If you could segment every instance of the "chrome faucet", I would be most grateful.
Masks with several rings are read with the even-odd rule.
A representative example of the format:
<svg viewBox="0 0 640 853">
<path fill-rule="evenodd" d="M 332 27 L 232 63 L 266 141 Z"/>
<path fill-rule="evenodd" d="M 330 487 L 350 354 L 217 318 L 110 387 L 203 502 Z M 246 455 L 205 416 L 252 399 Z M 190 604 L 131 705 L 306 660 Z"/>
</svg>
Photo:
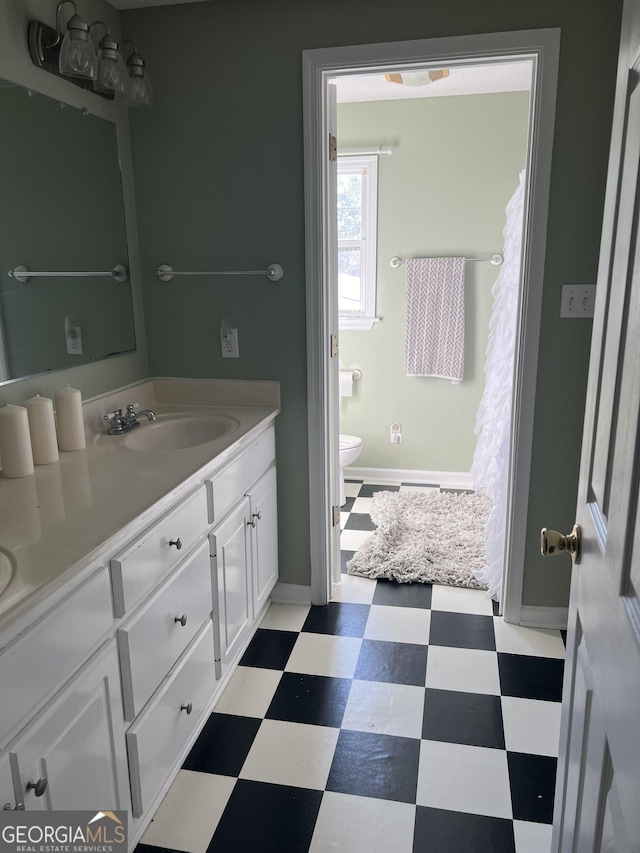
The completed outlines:
<svg viewBox="0 0 640 853">
<path fill-rule="evenodd" d="M 138 418 L 145 416 L 149 422 L 157 419 L 153 411 L 145 409 L 135 413 L 136 404 L 130 404 L 126 406 L 126 413 L 122 414 L 122 409 L 117 409 L 112 413 L 104 416 L 104 420 L 109 421 L 110 425 L 107 431 L 108 435 L 121 435 L 141 425 Z"/>
</svg>

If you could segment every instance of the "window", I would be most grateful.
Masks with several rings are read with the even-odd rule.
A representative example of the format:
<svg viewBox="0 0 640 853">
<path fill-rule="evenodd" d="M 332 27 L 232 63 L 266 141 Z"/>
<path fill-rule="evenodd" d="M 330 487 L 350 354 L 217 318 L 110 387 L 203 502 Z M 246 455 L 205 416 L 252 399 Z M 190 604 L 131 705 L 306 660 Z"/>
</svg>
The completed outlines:
<svg viewBox="0 0 640 853">
<path fill-rule="evenodd" d="M 344 330 L 370 330 L 375 322 L 376 294 L 377 228 L 377 156 L 339 156 L 338 162 L 337 216 L 338 238 L 338 295 L 339 329 Z"/>
</svg>

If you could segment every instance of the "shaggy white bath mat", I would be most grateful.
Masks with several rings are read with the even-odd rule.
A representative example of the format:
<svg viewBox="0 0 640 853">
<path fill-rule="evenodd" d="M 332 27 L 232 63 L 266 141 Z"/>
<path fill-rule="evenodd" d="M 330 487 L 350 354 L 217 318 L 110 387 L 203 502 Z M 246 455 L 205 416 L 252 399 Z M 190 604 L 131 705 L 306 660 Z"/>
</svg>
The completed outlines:
<svg viewBox="0 0 640 853">
<path fill-rule="evenodd" d="M 485 548 L 485 527 L 492 505 L 489 497 L 472 494 L 440 492 L 435 489 L 422 492 L 405 492 L 383 491 L 374 493 L 372 500 L 371 518 L 378 527 L 347 564 L 349 574 L 372 578 L 386 578 L 401 582 L 427 582 L 486 589 L 472 574 L 472 569 L 481 569 L 486 565 Z"/>
</svg>

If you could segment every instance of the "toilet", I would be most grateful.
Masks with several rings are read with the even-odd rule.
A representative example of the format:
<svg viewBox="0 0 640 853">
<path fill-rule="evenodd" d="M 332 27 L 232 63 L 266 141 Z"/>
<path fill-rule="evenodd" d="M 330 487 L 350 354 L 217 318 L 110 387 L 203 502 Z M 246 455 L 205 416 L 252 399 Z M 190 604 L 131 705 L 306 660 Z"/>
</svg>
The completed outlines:
<svg viewBox="0 0 640 853">
<path fill-rule="evenodd" d="M 362 439 L 355 436 L 340 434 L 339 439 L 340 484 L 340 506 L 343 506 L 346 502 L 344 476 L 344 469 L 354 463 L 361 453 L 362 445 Z"/>
</svg>

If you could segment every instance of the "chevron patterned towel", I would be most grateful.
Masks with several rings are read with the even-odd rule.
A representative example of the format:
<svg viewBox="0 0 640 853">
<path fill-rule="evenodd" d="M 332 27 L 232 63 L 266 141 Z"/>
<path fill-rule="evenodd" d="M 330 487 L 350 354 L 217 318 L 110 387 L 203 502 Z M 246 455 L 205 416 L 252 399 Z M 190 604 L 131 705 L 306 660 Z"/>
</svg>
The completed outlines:
<svg viewBox="0 0 640 853">
<path fill-rule="evenodd" d="M 464 286 L 465 258 L 420 258 L 406 260 L 407 284 L 407 297 L 405 359 L 407 376 L 427 376 L 449 379 L 455 383 L 462 382 L 464 365 Z"/>
</svg>

